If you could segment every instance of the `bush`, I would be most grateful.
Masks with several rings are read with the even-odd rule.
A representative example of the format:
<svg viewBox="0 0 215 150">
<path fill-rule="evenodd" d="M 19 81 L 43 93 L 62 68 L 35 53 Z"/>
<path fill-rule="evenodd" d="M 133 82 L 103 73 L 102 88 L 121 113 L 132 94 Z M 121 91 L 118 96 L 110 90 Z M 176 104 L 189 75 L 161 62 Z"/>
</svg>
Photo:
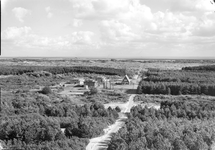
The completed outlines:
<svg viewBox="0 0 215 150">
<path fill-rule="evenodd" d="M 121 110 L 118 106 L 114 109 L 118 112 L 122 111 Z"/>
<path fill-rule="evenodd" d="M 90 89 L 90 94 L 93 95 L 98 93 L 98 92 L 97 88 L 93 87 Z"/>
<path fill-rule="evenodd" d="M 47 94 L 45 95 L 52 93 L 51 88 L 48 86 L 47 86 L 43 88 L 41 92 L 43 94 Z"/>
</svg>

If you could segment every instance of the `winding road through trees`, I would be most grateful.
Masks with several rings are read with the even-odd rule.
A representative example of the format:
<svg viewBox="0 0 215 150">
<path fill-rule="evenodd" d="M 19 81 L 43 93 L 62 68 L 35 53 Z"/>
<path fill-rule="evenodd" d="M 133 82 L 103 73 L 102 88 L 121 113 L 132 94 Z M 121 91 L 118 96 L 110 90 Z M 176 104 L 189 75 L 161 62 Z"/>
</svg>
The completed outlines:
<svg viewBox="0 0 215 150">
<path fill-rule="evenodd" d="M 126 113 L 130 112 L 130 110 L 135 104 L 133 100 L 135 96 L 135 94 L 131 94 L 129 98 L 128 102 L 127 102 L 123 105 L 119 105 L 119 106 L 121 110 L 120 115 L 119 113 L 119 118 L 117 119 L 115 123 L 109 126 L 105 129 L 104 130 L 105 133 L 102 136 L 90 139 L 90 141 L 86 148 L 86 150 L 95 150 L 104 149 L 108 148 L 108 144 L 111 140 L 111 138 L 112 134 L 117 132 L 122 126 L 123 128 L 124 122 L 125 124 L 124 120 L 127 119 Z"/>
</svg>

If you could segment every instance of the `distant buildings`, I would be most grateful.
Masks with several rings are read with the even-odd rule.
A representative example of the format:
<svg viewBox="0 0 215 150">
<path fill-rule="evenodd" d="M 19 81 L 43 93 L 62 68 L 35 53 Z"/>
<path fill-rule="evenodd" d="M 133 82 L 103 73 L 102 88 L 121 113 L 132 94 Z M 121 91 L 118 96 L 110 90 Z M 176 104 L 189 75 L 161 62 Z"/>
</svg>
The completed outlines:
<svg viewBox="0 0 215 150">
<path fill-rule="evenodd" d="M 99 76 L 94 79 L 99 83 L 102 83 L 106 81 L 106 78 L 102 76 Z"/>
<path fill-rule="evenodd" d="M 91 80 L 86 80 L 84 81 L 84 85 L 86 88 L 86 89 L 94 87 L 97 87 L 98 85 L 97 81 L 90 79 Z"/>
<path fill-rule="evenodd" d="M 130 84 L 131 81 L 127 75 L 126 74 L 121 83 L 122 84 Z"/>
<path fill-rule="evenodd" d="M 113 88 L 112 85 L 111 81 L 108 79 L 106 79 L 103 83 L 103 88 L 105 89 L 109 89 Z"/>
<path fill-rule="evenodd" d="M 81 78 L 75 78 L 69 81 L 71 82 L 69 83 L 73 84 L 84 85 L 84 82 L 85 80 Z"/>
</svg>

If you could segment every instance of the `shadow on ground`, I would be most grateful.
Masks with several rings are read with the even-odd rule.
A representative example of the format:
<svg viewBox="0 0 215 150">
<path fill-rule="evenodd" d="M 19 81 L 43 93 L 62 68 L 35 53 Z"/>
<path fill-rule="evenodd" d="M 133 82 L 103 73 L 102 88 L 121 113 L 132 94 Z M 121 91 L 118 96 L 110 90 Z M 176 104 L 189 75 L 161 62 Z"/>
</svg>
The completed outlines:
<svg viewBox="0 0 215 150">
<path fill-rule="evenodd" d="M 125 93 L 130 94 L 137 94 L 137 90 L 135 89 L 129 89 L 125 91 Z"/>
</svg>

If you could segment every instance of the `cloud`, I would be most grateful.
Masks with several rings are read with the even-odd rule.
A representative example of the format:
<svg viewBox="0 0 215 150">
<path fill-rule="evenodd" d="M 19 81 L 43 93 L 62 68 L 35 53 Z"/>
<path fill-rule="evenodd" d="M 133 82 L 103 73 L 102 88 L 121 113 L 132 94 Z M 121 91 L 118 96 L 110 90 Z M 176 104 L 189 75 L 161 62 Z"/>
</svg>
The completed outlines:
<svg viewBox="0 0 215 150">
<path fill-rule="evenodd" d="M 96 19 L 103 20 L 109 18 L 109 19 L 116 15 L 120 12 L 127 9 L 128 5 L 127 0 L 123 1 L 124 0 L 108 0 L 110 1 L 102 0 L 84 0 L 80 1 L 76 0 L 70 0 L 71 4 L 76 16 L 76 18 L 83 18 L 91 20 L 91 19 L 98 20 Z"/>
<path fill-rule="evenodd" d="M 31 11 L 21 7 L 16 7 L 12 9 L 12 11 L 17 19 L 21 22 L 24 22 L 24 17 L 29 14 L 31 14 Z"/>
<path fill-rule="evenodd" d="M 73 19 L 72 25 L 74 26 L 72 27 L 78 27 L 82 25 L 83 25 L 83 24 L 82 20 L 78 19 Z"/>
<path fill-rule="evenodd" d="M 17 38 L 21 38 L 25 36 L 30 33 L 32 29 L 29 27 L 23 26 L 25 27 L 19 27 L 21 28 L 15 27 L 9 27 L 1 33 L 1 38 L 3 39 L 7 39 L 12 40 Z"/>
<path fill-rule="evenodd" d="M 158 0 L 160 1 L 154 0 L 149 0 L 151 1 L 145 0 L 140 0 L 141 4 L 144 4 L 152 8 L 154 12 L 158 11 L 162 11 L 169 10 L 172 12 L 181 12 L 192 13 L 196 12 L 197 13 L 201 13 L 207 11 L 214 11 L 215 7 L 214 3 L 212 1 L 214 0 Z"/>
<path fill-rule="evenodd" d="M 141 49 L 147 49 L 153 52 L 149 54 L 159 53 L 159 49 L 169 53 L 171 55 L 177 54 L 182 55 L 186 53 L 185 49 L 188 47 L 190 53 L 198 49 L 194 44 L 200 43 L 205 46 L 212 41 L 210 38 L 215 36 L 215 19 L 212 15 L 212 11 L 214 6 L 210 4 L 209 0 L 184 0 L 180 1 L 172 0 L 162 0 L 158 2 L 154 0 L 151 1 L 155 2 L 149 6 L 143 0 L 120 0 L 85 0 L 81 1 L 77 0 L 70 0 L 74 11 L 74 16 L 83 21 L 91 21 L 99 24 L 99 35 L 94 35 L 99 37 L 99 49 L 116 50 L 120 50 L 121 52 L 127 49 L 131 49 L 142 54 Z M 161 3 L 165 9 L 158 11 L 154 11 L 154 6 Z"/>
<path fill-rule="evenodd" d="M 83 31 L 73 32 L 69 34 L 62 36 L 55 37 L 51 37 L 41 36 L 34 33 L 30 27 L 24 26 L 24 27 L 17 28 L 19 27 L 8 27 L 7 29 L 3 30 L 1 34 L 1 38 L 3 42 L 7 42 L 9 45 L 13 45 L 18 46 L 32 48 L 43 48 L 41 49 L 50 48 L 55 49 L 62 48 L 69 49 L 74 46 L 79 45 L 79 47 L 81 47 L 85 45 L 94 46 L 93 40 L 94 33 L 90 31 Z"/>
<path fill-rule="evenodd" d="M 176 38 L 187 36 L 191 34 L 188 27 L 192 27 L 192 23 L 197 20 L 191 16 L 186 16 L 182 14 L 175 14 L 169 11 L 152 13 L 150 8 L 146 5 L 142 5 L 136 1 L 128 1 L 128 9 L 121 12 L 119 11 L 117 15 L 115 13 L 113 19 L 105 19 L 100 21 L 100 25 L 101 39 L 106 42 L 123 42 L 121 41 L 127 42 L 131 42 L 135 41 L 146 42 L 154 41 L 156 40 L 162 42 L 167 41 L 168 37 L 172 37 L 170 39 L 174 36 Z M 191 24 L 190 21 L 193 21 Z"/>
<path fill-rule="evenodd" d="M 210 0 L 179 0 L 181 1 L 175 0 L 168 0 L 168 1 L 171 5 L 171 6 L 170 10 L 173 11 L 178 11 L 183 12 L 181 11 L 192 12 L 196 12 L 203 11 L 201 12 L 209 11 L 213 11 L 215 7 L 211 4 Z"/>
<path fill-rule="evenodd" d="M 90 12 L 91 11 L 93 11 L 93 7 L 91 2 L 93 1 L 91 0 L 80 0 L 82 1 L 78 0 L 68 0 L 71 2 L 72 6 L 73 9 L 77 12 L 78 12 L 79 15 L 83 15 L 82 14 L 84 15 Z"/>
<path fill-rule="evenodd" d="M 7 40 L 11 40 L 13 44 L 43 49 L 48 48 L 58 49 L 63 48 L 68 50 L 73 49 L 78 49 L 85 54 L 84 49 L 96 49 L 95 51 L 99 53 L 99 49 L 104 54 L 113 54 L 113 51 L 119 51 L 116 55 L 131 53 L 130 50 L 133 49 L 132 56 L 136 53 L 140 55 L 157 54 L 170 56 L 175 54 L 180 55 L 191 54 L 195 52 L 200 52 L 200 48 L 206 47 L 211 49 L 215 44 L 213 44 L 215 36 L 215 14 L 214 16 L 215 5 L 211 5 L 210 0 L 156 0 L 71 0 L 67 0 L 65 11 L 64 16 L 59 18 L 62 19 L 62 23 L 69 24 L 70 27 L 62 29 L 62 32 L 66 32 L 69 34 L 55 37 L 54 34 L 43 36 L 36 34 L 30 29 L 29 31 L 27 27 L 16 28 L 16 27 L 6 29 L 2 34 Z M 51 5 L 43 8 L 48 18 L 53 17 L 53 5 Z M 22 21 L 24 17 L 17 17 Z M 60 34 L 61 30 L 59 27 L 59 30 L 57 34 Z M 71 5 L 67 5 L 70 1 Z M 60 11 L 55 7 L 56 11 Z M 57 17 L 52 19 L 58 19 Z M 56 27 L 61 25 L 56 25 Z"/>
<path fill-rule="evenodd" d="M 49 18 L 51 18 L 53 15 L 54 14 L 49 12 L 47 16 Z"/>
<path fill-rule="evenodd" d="M 100 28 L 101 33 L 102 37 L 103 40 L 106 41 L 127 41 L 132 40 L 136 37 L 139 37 L 136 34 L 132 33 L 131 28 L 127 25 L 116 20 L 108 20 L 110 21 L 104 20 L 106 21 L 101 21 Z"/>
<path fill-rule="evenodd" d="M 53 13 L 51 13 L 51 7 L 49 6 L 45 8 L 45 10 L 48 14 L 47 15 L 48 18 L 51 18 L 53 15 Z"/>
<path fill-rule="evenodd" d="M 76 32 L 73 32 L 69 37 L 70 40 L 71 38 L 71 42 L 75 44 L 92 44 L 92 40 L 94 35 L 94 33 L 90 31 L 80 31 Z"/>
<path fill-rule="evenodd" d="M 208 13 L 204 15 L 196 26 L 193 30 L 193 34 L 194 36 L 207 37 L 212 37 L 214 36 L 215 38 L 215 17 L 214 13 Z"/>
<path fill-rule="evenodd" d="M 45 8 L 46 12 L 49 12 L 51 10 L 50 6 L 49 6 Z"/>
</svg>

